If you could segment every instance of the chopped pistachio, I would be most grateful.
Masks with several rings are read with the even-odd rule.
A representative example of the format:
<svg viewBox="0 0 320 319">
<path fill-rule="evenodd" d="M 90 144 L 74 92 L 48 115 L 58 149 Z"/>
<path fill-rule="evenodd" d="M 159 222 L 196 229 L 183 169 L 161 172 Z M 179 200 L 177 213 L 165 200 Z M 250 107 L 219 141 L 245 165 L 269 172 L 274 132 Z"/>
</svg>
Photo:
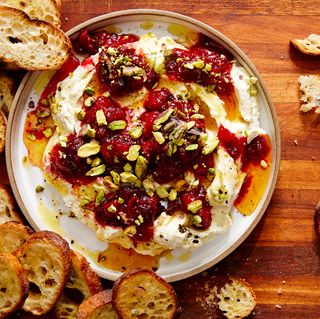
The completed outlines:
<svg viewBox="0 0 320 319">
<path fill-rule="evenodd" d="M 192 63 L 185 63 L 183 66 L 188 69 L 194 69 L 194 64 Z"/>
<path fill-rule="evenodd" d="M 122 197 L 118 197 L 117 201 L 118 201 L 119 204 L 123 204 L 124 203 L 124 199 Z"/>
<path fill-rule="evenodd" d="M 177 145 L 171 142 L 168 143 L 167 155 L 170 157 L 177 151 Z"/>
<path fill-rule="evenodd" d="M 86 114 L 84 110 L 80 108 L 76 108 L 75 111 L 75 112 L 77 119 L 81 121 L 82 120 L 83 120 Z"/>
<path fill-rule="evenodd" d="M 120 162 L 117 156 L 114 156 L 114 163 L 116 163 L 116 164 Z"/>
<path fill-rule="evenodd" d="M 197 114 L 193 114 L 190 118 L 193 120 L 203 119 L 206 117 L 204 115 L 196 113 Z"/>
<path fill-rule="evenodd" d="M 125 129 L 126 125 L 126 122 L 123 120 L 117 120 L 112 122 L 108 125 L 108 126 L 110 130 L 120 130 Z"/>
<path fill-rule="evenodd" d="M 193 215 L 195 216 L 192 216 L 192 224 L 199 227 L 201 226 L 202 219 L 201 216 L 197 215 Z"/>
<path fill-rule="evenodd" d="M 175 189 L 171 189 L 169 193 L 168 199 L 171 201 L 174 201 L 177 197 L 177 191 Z"/>
<path fill-rule="evenodd" d="M 173 142 L 179 141 L 182 137 L 183 139 L 184 135 L 188 128 L 187 123 L 182 123 L 171 132 L 169 136 L 169 139 L 175 141 Z"/>
<path fill-rule="evenodd" d="M 133 168 L 132 170 L 132 167 L 130 163 L 126 163 L 123 168 L 125 172 L 132 172 Z"/>
<path fill-rule="evenodd" d="M 122 68 L 122 75 L 125 76 L 129 77 L 134 76 L 132 77 L 139 76 L 143 76 L 145 71 L 141 68 L 137 66 L 127 66 Z"/>
<path fill-rule="evenodd" d="M 255 85 L 251 85 L 249 91 L 250 91 L 250 95 L 253 96 L 257 96 L 258 92 L 256 86 Z"/>
<path fill-rule="evenodd" d="M 91 107 L 94 103 L 95 101 L 95 97 L 91 96 L 87 97 L 84 101 L 84 105 L 87 107 Z"/>
<path fill-rule="evenodd" d="M 36 136 L 32 133 L 29 133 L 26 135 L 29 140 L 34 141 L 36 140 Z"/>
<path fill-rule="evenodd" d="M 101 164 L 101 159 L 98 157 L 97 157 L 94 159 L 93 160 L 91 164 L 92 167 L 95 167 Z"/>
<path fill-rule="evenodd" d="M 152 131 L 152 133 L 157 143 L 161 145 L 162 144 L 165 142 L 165 138 L 164 138 L 162 133 L 160 132 L 156 132 Z"/>
<path fill-rule="evenodd" d="M 100 189 L 97 194 L 95 200 L 95 206 L 99 206 L 102 202 L 104 199 L 104 195 L 105 193 L 103 189 Z"/>
<path fill-rule="evenodd" d="M 140 145 L 132 145 L 131 147 L 130 145 L 129 151 L 127 157 L 126 155 L 127 160 L 132 161 L 138 160 L 137 159 L 139 155 Z"/>
<path fill-rule="evenodd" d="M 120 188 L 115 184 L 113 182 L 111 176 L 105 176 L 103 180 L 104 182 L 104 183 L 108 189 L 112 192 L 114 192 L 118 190 Z"/>
<path fill-rule="evenodd" d="M 261 167 L 266 168 L 268 167 L 268 163 L 264 160 L 261 160 L 260 165 Z"/>
<path fill-rule="evenodd" d="M 170 122 L 168 122 L 163 128 L 164 131 L 167 132 L 171 132 L 176 126 L 176 124 L 172 121 Z"/>
<path fill-rule="evenodd" d="M 189 130 L 196 124 L 195 121 L 189 121 L 191 122 L 187 122 L 187 130 Z"/>
<path fill-rule="evenodd" d="M 41 118 L 48 117 L 51 113 L 49 109 L 46 109 L 42 110 L 38 110 L 36 114 L 38 118 L 39 117 Z"/>
<path fill-rule="evenodd" d="M 41 185 L 38 185 L 35 189 L 36 193 L 39 193 L 43 192 L 45 188 Z"/>
<path fill-rule="evenodd" d="M 48 138 L 52 136 L 53 135 L 53 131 L 51 127 L 47 127 L 43 132 L 44 136 Z"/>
<path fill-rule="evenodd" d="M 192 151 L 198 149 L 198 144 L 191 144 L 189 145 L 185 148 L 187 152 L 188 151 Z"/>
<path fill-rule="evenodd" d="M 186 182 L 185 180 L 180 180 L 176 182 L 175 187 L 176 190 L 179 191 L 183 190 L 185 188 Z"/>
<path fill-rule="evenodd" d="M 140 213 L 138 216 L 138 220 L 141 222 L 139 223 L 143 223 L 144 221 L 144 219 L 142 215 Z"/>
<path fill-rule="evenodd" d="M 53 114 L 54 114 L 58 113 L 59 105 L 56 103 L 50 103 L 50 109 Z"/>
<path fill-rule="evenodd" d="M 59 143 L 61 147 L 67 147 L 68 138 L 65 136 L 61 136 L 63 135 L 59 136 Z"/>
<path fill-rule="evenodd" d="M 112 176 L 113 181 L 117 186 L 120 182 L 120 176 L 117 172 L 113 171 L 110 171 L 110 175 Z"/>
<path fill-rule="evenodd" d="M 86 198 L 84 198 L 80 200 L 80 204 L 79 205 L 80 207 L 84 207 L 91 202 L 90 201 L 90 200 Z"/>
<path fill-rule="evenodd" d="M 97 176 L 103 174 L 105 172 L 105 168 L 106 168 L 104 164 L 100 165 L 96 167 L 91 168 L 85 175 L 88 176 Z"/>
<path fill-rule="evenodd" d="M 99 127 L 100 126 L 107 125 L 107 121 L 104 113 L 103 110 L 99 110 L 97 111 L 96 112 L 96 119 Z"/>
<path fill-rule="evenodd" d="M 148 165 L 147 167 L 148 162 L 146 158 L 140 155 L 141 156 L 138 156 L 135 167 L 135 172 L 138 178 L 140 178 L 146 173 L 147 169 Z"/>
<path fill-rule="evenodd" d="M 209 168 L 208 170 L 208 174 L 209 173 L 213 175 L 215 174 L 215 168 Z"/>
<path fill-rule="evenodd" d="M 157 187 L 156 188 L 156 192 L 159 197 L 163 199 L 163 198 L 167 198 L 169 195 L 168 191 L 162 186 L 161 185 Z"/>
<path fill-rule="evenodd" d="M 91 157 L 89 157 L 86 159 L 86 163 L 90 165 L 92 164 L 93 160 Z"/>
<path fill-rule="evenodd" d="M 194 62 L 193 63 L 193 64 L 196 68 L 201 69 L 205 66 L 205 62 L 202 60 L 198 60 Z"/>
<path fill-rule="evenodd" d="M 109 211 L 107 212 L 116 213 L 117 212 L 117 208 L 113 205 L 110 205 L 107 210 Z"/>
<path fill-rule="evenodd" d="M 138 184 L 139 179 L 132 173 L 128 172 L 123 172 L 121 173 L 120 174 L 121 182 L 126 183 L 134 184 Z"/>
<path fill-rule="evenodd" d="M 108 47 L 107 52 L 109 55 L 116 55 L 118 51 L 116 51 L 118 50 L 112 47 Z"/>
<path fill-rule="evenodd" d="M 155 191 L 155 187 L 154 183 L 152 179 L 147 177 L 143 180 L 142 184 L 146 192 L 149 196 L 153 196 L 153 195 Z"/>
<path fill-rule="evenodd" d="M 85 158 L 94 155 L 98 154 L 100 152 L 101 146 L 98 144 L 91 142 L 83 145 L 78 148 L 77 155 L 82 158 Z"/>
<path fill-rule="evenodd" d="M 212 70 L 212 66 L 209 64 L 205 64 L 205 68 L 204 66 L 205 71 L 210 72 Z"/>
<path fill-rule="evenodd" d="M 110 95 L 110 92 L 109 91 L 105 91 L 102 95 L 102 96 L 107 97 L 111 96 Z"/>
<path fill-rule="evenodd" d="M 218 137 L 215 137 L 215 138 L 208 140 L 207 140 L 206 144 L 203 149 L 202 152 L 204 155 L 208 155 L 213 152 L 218 145 L 219 144 L 219 140 Z"/>
<path fill-rule="evenodd" d="M 131 236 L 136 234 L 137 230 L 136 231 L 136 227 L 135 225 L 131 225 L 131 226 L 126 227 L 124 231 L 124 234 L 128 236 L 132 235 Z"/>
<path fill-rule="evenodd" d="M 92 87 L 88 87 L 83 91 L 89 96 L 93 96 L 94 94 L 94 89 Z"/>
<path fill-rule="evenodd" d="M 161 125 L 162 124 L 166 122 L 174 111 L 174 109 L 170 108 L 169 108 L 160 115 L 154 122 L 153 126 L 153 130 L 156 131 L 159 129 L 160 129 Z"/>
<path fill-rule="evenodd" d="M 87 136 L 91 138 L 95 138 L 96 134 L 96 130 L 92 128 L 89 126 L 87 130 Z"/>
<path fill-rule="evenodd" d="M 42 105 L 47 106 L 48 106 L 48 100 L 46 99 L 41 99 L 40 102 Z"/>
<path fill-rule="evenodd" d="M 206 133 L 204 133 L 200 135 L 200 140 L 203 146 L 205 145 L 208 139 L 208 134 Z"/>
<path fill-rule="evenodd" d="M 202 207 L 202 201 L 200 200 L 196 200 L 192 201 L 189 205 L 188 203 L 187 209 L 193 213 L 194 214 L 196 214 Z"/>
<path fill-rule="evenodd" d="M 131 129 L 129 134 L 131 134 L 129 135 L 135 139 L 137 139 L 142 135 L 143 131 L 142 127 L 140 126 L 136 126 Z"/>
</svg>

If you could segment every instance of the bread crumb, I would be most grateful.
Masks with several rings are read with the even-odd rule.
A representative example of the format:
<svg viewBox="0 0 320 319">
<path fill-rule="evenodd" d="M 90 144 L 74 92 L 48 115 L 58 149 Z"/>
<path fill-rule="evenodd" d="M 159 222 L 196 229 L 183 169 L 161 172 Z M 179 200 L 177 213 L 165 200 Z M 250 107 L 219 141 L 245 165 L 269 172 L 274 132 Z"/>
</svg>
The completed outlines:
<svg viewBox="0 0 320 319">
<path fill-rule="evenodd" d="M 297 146 L 298 144 L 298 142 L 296 138 L 294 141 L 294 145 Z"/>
<path fill-rule="evenodd" d="M 285 284 L 287 282 L 284 280 L 283 279 L 282 284 Z"/>
<path fill-rule="evenodd" d="M 69 21 L 68 17 L 64 17 L 64 19 L 67 23 Z"/>
<path fill-rule="evenodd" d="M 278 290 L 278 294 L 281 295 L 283 291 L 280 287 Z"/>
<path fill-rule="evenodd" d="M 280 309 L 282 308 L 281 305 L 277 304 L 276 303 L 275 308 Z"/>
<path fill-rule="evenodd" d="M 285 58 L 282 56 L 280 56 L 280 59 L 283 60 Z"/>
</svg>

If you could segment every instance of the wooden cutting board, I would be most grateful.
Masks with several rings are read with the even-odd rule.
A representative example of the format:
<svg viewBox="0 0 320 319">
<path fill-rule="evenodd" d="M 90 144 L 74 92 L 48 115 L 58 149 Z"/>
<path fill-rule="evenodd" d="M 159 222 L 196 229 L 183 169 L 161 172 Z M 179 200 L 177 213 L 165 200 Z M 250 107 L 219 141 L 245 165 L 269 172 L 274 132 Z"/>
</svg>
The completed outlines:
<svg viewBox="0 0 320 319">
<path fill-rule="evenodd" d="M 170 1 L 150 0 L 118 1 L 62 0 L 62 13 L 63 29 L 66 31 L 79 23 L 101 14 L 123 9 L 144 8 L 170 10 L 193 17 L 219 30 L 236 43 L 250 58 L 262 76 L 273 99 L 280 125 L 282 149 L 280 171 L 276 188 L 270 204 L 262 220 L 246 241 L 227 258 L 207 271 L 196 276 L 174 283 L 183 310 L 179 318 L 184 319 L 195 319 L 224 318 L 215 308 L 212 292 L 214 286 L 229 274 L 243 278 L 253 286 L 257 296 L 257 306 L 254 313 L 250 318 L 320 318 L 320 242 L 316 237 L 313 220 L 314 208 L 320 197 L 320 117 L 313 113 L 303 114 L 299 111 L 299 91 L 297 79 L 300 75 L 320 73 L 320 58 L 304 56 L 289 45 L 289 40 L 296 37 L 304 37 L 311 33 L 320 33 L 320 0 L 265 0 L 209 1 L 181 0 Z M 4 155 L 0 159 L 0 182 L 8 184 Z"/>
</svg>

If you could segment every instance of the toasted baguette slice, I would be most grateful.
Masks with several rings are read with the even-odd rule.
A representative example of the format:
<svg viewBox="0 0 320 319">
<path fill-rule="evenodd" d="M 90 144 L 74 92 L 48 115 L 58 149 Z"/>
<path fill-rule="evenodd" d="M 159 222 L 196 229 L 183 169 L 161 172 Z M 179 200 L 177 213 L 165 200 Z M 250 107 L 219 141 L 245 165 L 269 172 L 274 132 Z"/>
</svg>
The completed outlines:
<svg viewBox="0 0 320 319">
<path fill-rule="evenodd" d="M 22 309 L 18 309 L 18 310 L 11 314 L 8 319 L 53 319 L 52 315 L 50 312 L 46 314 L 39 316 L 34 315 L 31 313 L 27 312 Z"/>
<path fill-rule="evenodd" d="M 4 73 L 0 73 L 0 109 L 7 115 L 8 115 L 14 96 L 16 90 L 16 86 L 14 81 L 13 78 Z"/>
<path fill-rule="evenodd" d="M 7 186 L 3 185 L 0 184 L 0 224 L 10 221 L 23 222 L 23 220 L 20 216 L 18 212 L 16 210 L 15 202 L 10 190 Z"/>
<path fill-rule="evenodd" d="M 47 231 L 41 231 L 34 234 L 17 250 L 16 254 L 24 268 L 27 270 L 30 284 L 30 290 L 29 295 L 24 304 L 23 309 L 37 315 L 41 315 L 46 313 L 51 310 L 55 303 L 61 295 L 64 286 L 69 277 L 71 265 L 70 249 L 68 243 L 59 235 L 53 232 Z"/>
<path fill-rule="evenodd" d="M 12 312 L 21 306 L 25 300 L 27 296 L 28 290 L 28 283 L 27 274 L 20 263 L 17 257 L 9 253 L 0 254 L 0 318 L 5 318 L 8 314 Z"/>
<path fill-rule="evenodd" d="M 59 299 L 54 307 L 53 312 L 56 318 L 63 319 L 76 318 L 76 316 L 79 304 L 85 299 L 97 293 L 102 291 L 102 287 L 99 276 L 93 271 L 85 257 L 80 254 L 76 252 L 72 251 L 71 254 L 71 258 L 72 264 L 70 276 L 66 284 L 62 295 Z"/>
<path fill-rule="evenodd" d="M 312 34 L 310 34 L 307 38 L 303 39 L 297 39 L 291 40 L 292 44 L 299 50 L 303 53 L 305 54 L 312 55 L 320 55 L 320 35 Z"/>
<path fill-rule="evenodd" d="M 5 223 L 0 225 L 0 253 L 7 252 L 13 253 L 15 251 L 23 244 L 24 244 L 33 233 L 33 231 L 28 226 L 24 226 L 23 224 L 15 222 L 7 222 Z"/>
<path fill-rule="evenodd" d="M 315 109 L 315 113 L 320 113 L 320 75 L 309 75 L 305 76 L 300 76 L 299 78 L 300 86 L 300 90 L 301 90 L 303 94 L 301 95 L 300 99 L 303 103 L 301 106 L 300 110 L 304 112 L 307 112 L 311 110 L 311 109 Z"/>
<path fill-rule="evenodd" d="M 121 319 L 133 318 L 156 319 L 167 319 L 174 318 L 177 311 L 177 298 L 175 292 L 171 286 L 163 279 L 150 270 L 142 269 L 133 269 L 120 277 L 114 284 L 112 299 L 114 308 Z"/>
<path fill-rule="evenodd" d="M 231 281 L 225 284 L 217 295 L 218 299 L 219 299 L 218 304 L 219 309 L 220 309 L 226 318 L 230 319 L 239 319 L 247 317 L 253 310 L 255 308 L 256 304 L 255 294 L 251 286 L 244 281 L 240 279 L 231 277 L 230 279 Z"/>
<path fill-rule="evenodd" d="M 4 151 L 5 145 L 5 141 L 7 126 L 7 120 L 5 115 L 3 111 L 0 110 L 0 154 Z"/>
<path fill-rule="evenodd" d="M 14 8 L 8 7 L 0 6 L 0 59 L 6 62 L 13 62 L 22 68 L 29 70 L 47 70 L 59 68 L 67 59 L 71 46 L 70 40 L 61 30 L 56 28 L 50 24 L 45 22 L 32 20 L 25 14 L 21 11 Z"/>
<path fill-rule="evenodd" d="M 90 297 L 82 302 L 78 309 L 78 312 L 76 318 L 79 319 L 117 319 L 119 318 L 112 305 L 112 290 L 105 290 L 101 292 Z"/>
<path fill-rule="evenodd" d="M 32 19 L 45 21 L 57 27 L 61 27 L 61 22 L 59 10 L 58 10 L 54 1 L 52 0 L 31 0 L 33 1 L 27 0 L 2 0 L 1 5 L 12 7 L 23 11 Z"/>
</svg>

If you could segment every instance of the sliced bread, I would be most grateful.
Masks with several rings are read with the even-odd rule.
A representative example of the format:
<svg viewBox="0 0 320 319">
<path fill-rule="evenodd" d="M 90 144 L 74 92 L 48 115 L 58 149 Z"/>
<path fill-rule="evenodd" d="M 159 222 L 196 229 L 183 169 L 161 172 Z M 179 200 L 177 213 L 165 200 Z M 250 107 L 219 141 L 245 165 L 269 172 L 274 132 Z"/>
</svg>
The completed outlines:
<svg viewBox="0 0 320 319">
<path fill-rule="evenodd" d="M 304 76 L 300 76 L 299 79 L 300 86 L 300 90 L 303 94 L 301 95 L 300 99 L 303 103 L 300 108 L 301 111 L 306 112 L 311 111 L 309 110 L 315 109 L 315 113 L 320 113 L 320 75 L 308 75 Z"/>
<path fill-rule="evenodd" d="M 5 140 L 7 128 L 7 119 L 3 111 L 0 110 L 0 154 L 4 151 L 5 147 Z"/>
<path fill-rule="evenodd" d="M 27 296 L 28 290 L 28 283 L 27 274 L 22 266 L 19 261 L 17 257 L 9 253 L 0 254 L 0 318 L 4 318 L 18 308 L 21 307 Z"/>
<path fill-rule="evenodd" d="M 28 277 L 30 284 L 29 294 L 22 308 L 36 315 L 41 315 L 50 311 L 62 293 L 70 274 L 71 262 L 70 249 L 68 243 L 59 235 L 50 231 L 41 231 L 33 234 L 17 251 L 16 254 L 22 265 L 28 273 Z"/>
<path fill-rule="evenodd" d="M 101 292 L 90 297 L 82 302 L 79 307 L 76 318 L 79 319 L 117 319 L 119 318 L 112 305 L 112 290 L 105 290 Z"/>
<path fill-rule="evenodd" d="M 58 69 L 67 59 L 71 46 L 69 38 L 59 29 L 46 22 L 31 20 L 26 14 L 19 10 L 11 7 L 0 6 L 0 59 L 6 62 L 12 62 L 16 64 L 20 67 L 29 70 L 43 70 Z"/>
<path fill-rule="evenodd" d="M 40 20 L 48 22 L 57 27 L 61 26 L 60 14 L 55 2 L 56 1 L 50 0 L 31 0 L 33 1 L 27 0 L 2 0 L 1 5 L 12 7 L 23 11 L 32 19 Z"/>
<path fill-rule="evenodd" d="M 93 271 L 85 257 L 80 254 L 76 252 L 72 251 L 71 254 L 71 258 L 72 264 L 70 276 L 64 288 L 63 293 L 57 302 L 53 309 L 54 314 L 57 319 L 68 319 L 75 318 L 77 313 L 78 307 L 83 300 L 97 293 L 102 291 L 102 287 L 99 276 Z"/>
<path fill-rule="evenodd" d="M 11 192 L 8 186 L 0 184 L 0 224 L 2 224 L 9 221 L 23 222 L 23 220 L 19 214 L 16 210 L 16 208 L 15 201 Z"/>
<path fill-rule="evenodd" d="M 314 34 L 310 34 L 307 38 L 303 39 L 297 39 L 291 40 L 292 44 L 299 50 L 303 53 L 305 54 L 312 55 L 320 55 L 320 35 Z"/>
<path fill-rule="evenodd" d="M 16 89 L 16 87 L 14 79 L 8 75 L 4 73 L 0 73 L 0 108 L 7 116 L 11 107 L 14 96 Z"/>
<path fill-rule="evenodd" d="M 7 222 L 5 223 L 0 225 L 0 253 L 7 252 L 13 253 L 15 251 L 23 244 L 24 244 L 33 233 L 33 231 L 28 226 L 24 226 L 23 224 L 15 222 Z"/>
<path fill-rule="evenodd" d="M 120 277 L 114 284 L 112 298 L 114 308 L 121 319 L 137 319 L 141 318 L 148 319 L 171 319 L 176 315 L 177 309 L 177 297 L 172 287 L 163 279 L 150 270 L 142 269 L 133 269 Z"/>
<path fill-rule="evenodd" d="M 240 279 L 231 277 L 229 282 L 225 284 L 217 295 L 219 308 L 226 318 L 231 319 L 239 319 L 247 317 L 253 310 L 255 308 L 256 302 L 255 294 L 251 286 L 244 281 Z"/>
</svg>

